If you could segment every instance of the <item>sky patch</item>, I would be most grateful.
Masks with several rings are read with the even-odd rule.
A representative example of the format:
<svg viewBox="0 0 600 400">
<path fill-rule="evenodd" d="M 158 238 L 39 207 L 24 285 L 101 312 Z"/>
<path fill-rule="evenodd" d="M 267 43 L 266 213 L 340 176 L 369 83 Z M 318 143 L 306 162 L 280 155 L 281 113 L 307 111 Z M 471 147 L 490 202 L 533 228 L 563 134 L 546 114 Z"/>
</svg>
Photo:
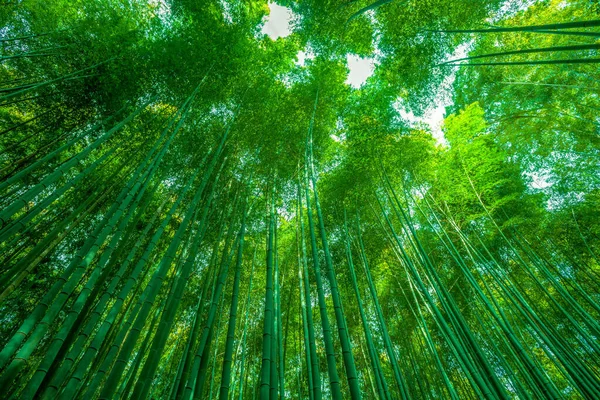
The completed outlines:
<svg viewBox="0 0 600 400">
<path fill-rule="evenodd" d="M 369 77 L 373 75 L 375 68 L 375 59 L 370 57 L 362 58 L 356 55 L 352 54 L 347 54 L 347 64 L 349 72 L 346 82 L 348 84 L 354 88 L 360 88 L 366 81 Z"/>
<path fill-rule="evenodd" d="M 268 5 L 270 12 L 266 19 L 261 32 L 269 36 L 273 40 L 286 37 L 292 33 L 291 22 L 294 18 L 294 14 L 291 9 L 270 2 Z"/>
<path fill-rule="evenodd" d="M 299 51 L 296 57 L 297 61 L 294 63 L 298 66 L 302 67 L 306 66 L 306 62 L 307 60 L 311 60 L 315 58 L 315 54 L 312 51 L 308 50 L 301 50 L 303 51 Z"/>
</svg>

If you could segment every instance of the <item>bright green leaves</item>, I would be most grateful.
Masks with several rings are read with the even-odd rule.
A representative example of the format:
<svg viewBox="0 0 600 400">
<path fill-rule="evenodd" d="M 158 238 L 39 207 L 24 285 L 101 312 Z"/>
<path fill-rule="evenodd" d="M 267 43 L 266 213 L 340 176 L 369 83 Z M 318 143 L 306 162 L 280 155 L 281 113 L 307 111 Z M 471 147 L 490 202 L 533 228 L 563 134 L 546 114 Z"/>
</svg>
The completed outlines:
<svg viewBox="0 0 600 400">
<path fill-rule="evenodd" d="M 596 111 L 600 107 L 593 83 L 598 77 L 596 65 L 583 63 L 570 65 L 549 64 L 545 65 L 526 64 L 530 62 L 551 62 L 558 59 L 594 59 L 597 51 L 590 49 L 597 45 L 593 37 L 509 31 L 503 32 L 473 34 L 474 46 L 469 55 L 474 56 L 504 52 L 514 52 L 492 59 L 496 61 L 525 63 L 522 65 L 513 65 L 470 68 L 460 68 L 457 72 L 455 100 L 460 108 L 474 101 L 479 101 L 489 119 L 494 139 L 521 168 L 539 184 L 535 185 L 549 196 L 552 207 L 570 204 L 583 193 L 596 187 L 600 184 L 594 171 L 597 167 L 590 165 L 590 156 L 598 153 L 598 127 Z M 573 21 L 592 21 L 597 19 L 585 2 L 570 2 L 551 1 L 540 2 L 504 21 L 502 25 L 509 30 L 513 26 L 521 27 L 566 23 Z M 527 53 L 515 53 L 516 50 L 544 49 L 553 47 L 556 51 Z M 598 32 L 598 28 L 578 26 L 575 31 Z M 574 29 L 561 29 L 560 32 L 567 33 Z M 573 51 L 558 51 L 568 47 Z"/>
<path fill-rule="evenodd" d="M 490 132 L 484 117 L 484 111 L 478 103 L 474 103 L 460 111 L 458 115 L 453 114 L 446 118 L 444 125 L 444 133 L 450 145 L 442 152 L 437 169 L 435 187 L 452 188 L 439 191 L 438 198 L 453 205 L 455 210 L 461 210 L 455 216 L 461 215 L 458 219 L 459 223 L 473 221 L 485 215 L 485 211 L 478 202 L 482 201 L 495 217 L 501 220 L 510 219 L 510 225 L 528 220 L 532 222 L 538 206 L 535 198 L 526 195 L 527 188 L 518 165 L 507 160 L 507 154 L 495 141 L 494 131 Z"/>
<path fill-rule="evenodd" d="M 489 55 L 516 62 L 555 60 L 559 51 L 580 58 L 598 50 L 592 36 L 531 33 L 511 27 L 598 19 L 588 1 L 543 1 L 520 13 L 502 1 L 442 0 L 280 1 L 296 14 L 293 33 L 273 41 L 261 33 L 261 22 L 269 11 L 266 0 L 79 1 L 42 5 L 30 1 L 0 9 L 3 25 L 0 101 L 0 209 L 0 283 L 1 341 L 0 379 L 14 397 L 42 397 L 205 398 L 221 386 L 222 397 L 245 398 L 262 391 L 264 397 L 320 397 L 449 398 L 557 397 L 553 388 L 568 396 L 598 397 L 598 286 L 600 245 L 598 222 L 599 86 L 596 65 L 499 65 L 459 70 L 437 66 L 449 58 Z M 376 59 L 379 67 L 360 89 L 346 85 L 348 53 Z M 446 140 L 438 144 L 427 127 L 436 125 L 423 110 L 442 109 L 449 91 L 455 103 L 442 128 Z M 300 50 L 315 56 L 301 66 L 294 62 Z M 480 32 L 490 23 L 510 29 Z M 242 237 L 251 251 L 240 252 Z M 247 217 L 240 205 L 247 194 Z M 589 34 L 596 26 L 577 26 Z M 139 107 L 139 116 L 124 119 Z"/>
<path fill-rule="evenodd" d="M 484 118 L 484 111 L 478 103 L 475 103 L 468 105 L 466 109 L 460 111 L 458 115 L 453 114 L 447 117 L 444 122 L 444 134 L 451 146 L 461 146 L 473 141 L 478 136 L 485 133 L 487 124 Z"/>
</svg>

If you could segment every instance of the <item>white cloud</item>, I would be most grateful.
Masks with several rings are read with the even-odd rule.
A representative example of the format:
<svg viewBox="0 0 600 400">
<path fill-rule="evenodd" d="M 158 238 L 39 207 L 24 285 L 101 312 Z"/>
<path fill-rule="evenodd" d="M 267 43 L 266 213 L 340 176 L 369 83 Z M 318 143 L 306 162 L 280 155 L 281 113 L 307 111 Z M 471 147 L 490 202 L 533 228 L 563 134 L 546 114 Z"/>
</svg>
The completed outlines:
<svg viewBox="0 0 600 400">
<path fill-rule="evenodd" d="M 303 67 L 305 66 L 306 62 L 306 60 L 311 60 L 315 58 L 315 54 L 309 50 L 307 51 L 299 51 L 297 55 L 297 58 L 296 65 Z"/>
<path fill-rule="evenodd" d="M 347 78 L 346 83 L 350 84 L 353 88 L 358 88 L 363 85 L 366 81 L 373 73 L 375 69 L 375 58 L 362 58 L 356 55 L 348 54 L 347 57 L 347 64 L 350 71 Z"/>
<path fill-rule="evenodd" d="M 288 8 L 272 3 L 268 3 L 270 13 L 262 29 L 262 33 L 268 35 L 273 40 L 290 35 L 291 31 L 291 25 L 290 23 L 294 16 L 294 13 Z"/>
</svg>

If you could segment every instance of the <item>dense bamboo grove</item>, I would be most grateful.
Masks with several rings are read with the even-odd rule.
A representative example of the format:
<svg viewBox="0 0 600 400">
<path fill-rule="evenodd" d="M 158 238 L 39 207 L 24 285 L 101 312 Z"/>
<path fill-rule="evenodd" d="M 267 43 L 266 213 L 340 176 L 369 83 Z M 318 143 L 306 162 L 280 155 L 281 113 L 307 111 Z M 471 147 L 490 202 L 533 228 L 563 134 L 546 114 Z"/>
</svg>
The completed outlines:
<svg viewBox="0 0 600 400">
<path fill-rule="evenodd" d="M 379 0 L 280 0 L 292 15 L 289 34 L 274 39 L 265 30 L 277 7 L 262 0 L 146 0 L 42 1 L 14 0 L 0 6 L 0 387 L 6 399 L 473 399 L 600 399 L 600 85 L 600 7 L 595 0 Z M 361 85 L 347 80 L 350 55 L 374 59 L 374 73 Z"/>
</svg>

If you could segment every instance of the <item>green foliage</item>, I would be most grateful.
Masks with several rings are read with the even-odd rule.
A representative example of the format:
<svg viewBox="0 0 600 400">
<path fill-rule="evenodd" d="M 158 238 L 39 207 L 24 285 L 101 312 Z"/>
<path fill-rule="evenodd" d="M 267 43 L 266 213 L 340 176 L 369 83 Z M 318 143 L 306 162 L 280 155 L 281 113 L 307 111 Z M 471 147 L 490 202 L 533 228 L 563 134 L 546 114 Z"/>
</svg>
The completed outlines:
<svg viewBox="0 0 600 400">
<path fill-rule="evenodd" d="M 273 40 L 261 30 L 271 13 L 267 0 L 135 0 L 61 1 L 8 1 L 0 9 L 0 386 L 6 398 L 187 399 L 301 398 L 318 399 L 524 398 L 600 398 L 600 224 L 599 125 L 598 8 L 588 0 L 500 1 L 442 0 L 280 0 L 293 13 L 288 36 Z M 358 89 L 347 83 L 349 54 L 375 59 L 375 73 Z M 302 65 L 297 61 L 300 50 L 312 55 Z"/>
</svg>

